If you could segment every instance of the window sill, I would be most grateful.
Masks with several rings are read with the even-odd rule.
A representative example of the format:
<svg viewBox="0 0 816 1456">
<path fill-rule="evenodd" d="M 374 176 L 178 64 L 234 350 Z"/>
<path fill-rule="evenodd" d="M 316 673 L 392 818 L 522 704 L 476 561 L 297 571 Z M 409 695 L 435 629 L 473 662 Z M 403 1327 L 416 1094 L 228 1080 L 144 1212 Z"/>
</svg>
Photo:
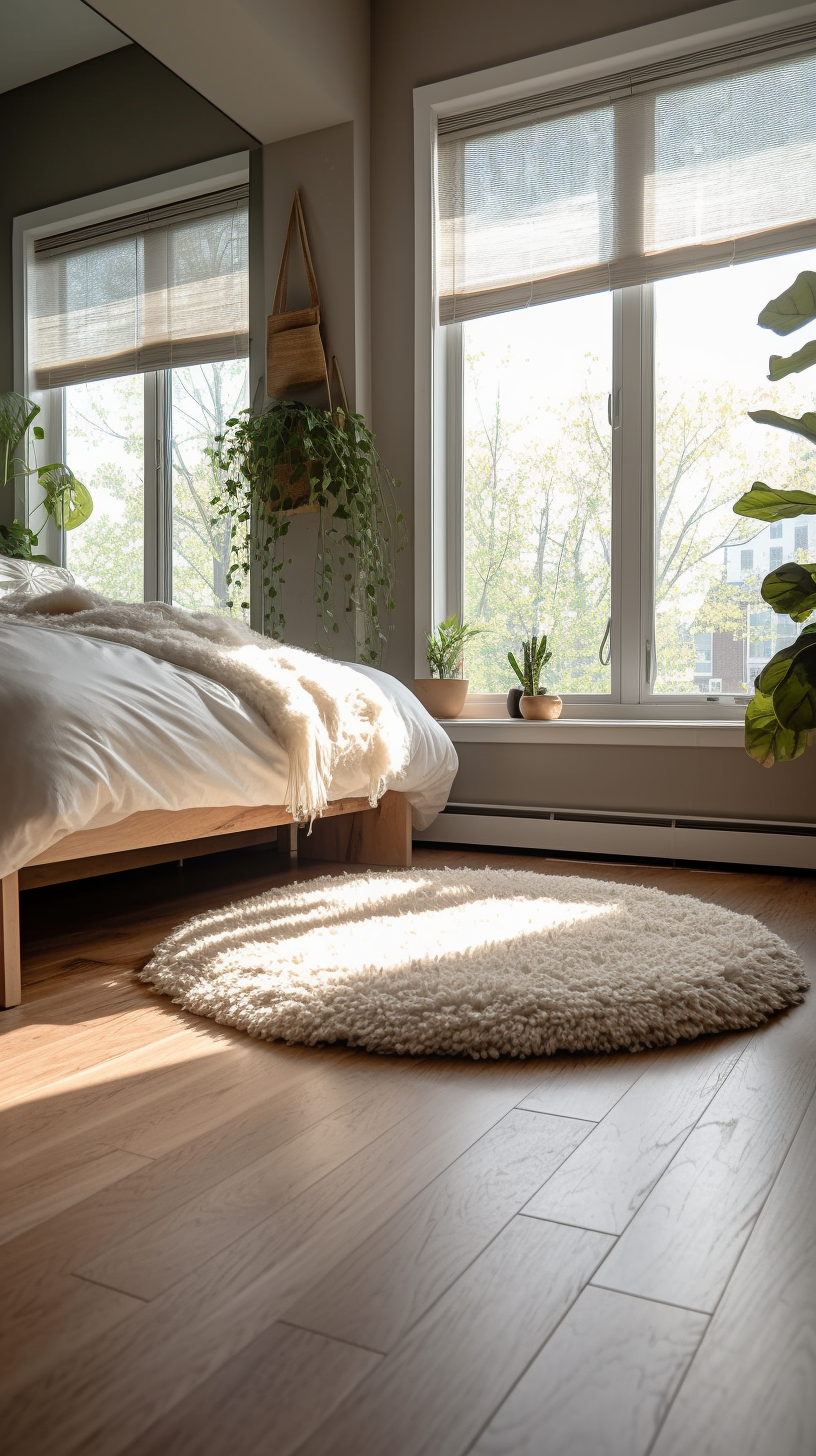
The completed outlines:
<svg viewBox="0 0 816 1456">
<path fill-rule="evenodd" d="M 591 746 L 682 747 L 732 748 L 744 750 L 744 726 L 741 720 L 719 721 L 639 719 L 627 720 L 562 718 L 553 722 L 531 722 L 515 719 L 491 719 L 460 718 L 439 721 L 453 743 L 528 743 L 575 744 Z"/>
</svg>

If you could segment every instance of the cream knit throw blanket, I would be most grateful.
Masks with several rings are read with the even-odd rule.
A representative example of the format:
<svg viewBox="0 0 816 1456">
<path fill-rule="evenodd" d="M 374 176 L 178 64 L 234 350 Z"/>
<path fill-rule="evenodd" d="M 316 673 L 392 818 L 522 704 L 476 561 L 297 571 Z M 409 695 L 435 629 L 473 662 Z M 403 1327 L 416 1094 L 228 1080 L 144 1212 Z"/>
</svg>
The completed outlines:
<svg viewBox="0 0 816 1456">
<path fill-rule="evenodd" d="M 334 772 L 368 785 L 369 802 L 373 805 L 405 767 L 408 753 L 407 732 L 400 717 L 375 682 L 331 660 L 264 638 L 239 621 L 158 603 L 132 604 L 112 601 L 72 585 L 47 595 L 0 599 L 0 614 L 15 622 L 79 634 L 132 647 L 222 684 L 258 713 L 287 754 L 290 763 L 285 806 L 296 820 L 311 820 L 325 809 Z"/>
</svg>

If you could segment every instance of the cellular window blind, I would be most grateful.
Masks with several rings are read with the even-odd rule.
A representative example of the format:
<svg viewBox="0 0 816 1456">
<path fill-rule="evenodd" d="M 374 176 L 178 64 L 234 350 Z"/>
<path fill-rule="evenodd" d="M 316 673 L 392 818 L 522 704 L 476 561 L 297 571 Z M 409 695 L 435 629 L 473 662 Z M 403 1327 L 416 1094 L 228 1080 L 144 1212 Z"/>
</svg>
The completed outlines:
<svg viewBox="0 0 816 1456">
<path fill-rule="evenodd" d="M 248 187 L 239 186 L 36 240 L 27 264 L 28 367 L 33 386 L 41 389 L 142 372 L 245 356 L 248 352 Z"/>
<path fill-rule="evenodd" d="M 816 26 L 809 26 L 630 73 L 440 120 L 437 153 L 436 271 L 440 321 L 444 323 L 816 246 Z"/>
</svg>

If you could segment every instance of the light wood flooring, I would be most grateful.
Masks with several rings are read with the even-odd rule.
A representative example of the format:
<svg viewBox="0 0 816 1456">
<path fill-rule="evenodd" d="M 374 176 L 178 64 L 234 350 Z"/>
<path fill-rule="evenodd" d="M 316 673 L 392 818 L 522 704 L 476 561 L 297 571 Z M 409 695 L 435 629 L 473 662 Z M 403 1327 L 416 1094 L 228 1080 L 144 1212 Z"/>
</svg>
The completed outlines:
<svg viewBox="0 0 816 1456">
<path fill-rule="evenodd" d="M 184 1013 L 134 980 L 153 944 L 183 917 L 291 877 L 274 854 L 256 850 L 24 895 L 25 1004 L 0 1016 L 0 1445 L 7 1456 L 465 1456 L 814 1456 L 816 1443 L 816 996 L 758 1032 L 717 1037 L 652 1054 L 492 1063 L 380 1058 L 348 1051 L 267 1045 Z M 417 852 L 417 864 L 488 863 L 656 886 L 759 915 L 816 967 L 816 878 L 555 861 L 428 849 Z"/>
</svg>

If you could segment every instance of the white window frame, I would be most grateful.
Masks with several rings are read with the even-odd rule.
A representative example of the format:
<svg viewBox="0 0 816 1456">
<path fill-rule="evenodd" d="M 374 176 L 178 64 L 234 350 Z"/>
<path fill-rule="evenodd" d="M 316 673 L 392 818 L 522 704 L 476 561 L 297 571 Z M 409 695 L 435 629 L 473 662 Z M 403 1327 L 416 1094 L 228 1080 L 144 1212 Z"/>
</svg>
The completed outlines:
<svg viewBox="0 0 816 1456">
<path fill-rule="evenodd" d="M 435 306 L 434 175 L 437 121 L 441 117 L 563 87 L 814 18 L 816 4 L 775 6 L 767 0 L 731 0 L 726 4 L 595 41 L 414 90 L 415 241 L 415 672 L 426 677 L 425 636 L 443 616 L 462 612 L 464 563 L 462 520 L 462 325 L 438 325 Z M 613 477 L 620 484 L 612 499 L 612 678 L 610 695 L 565 695 L 563 719 L 654 720 L 682 722 L 741 721 L 747 697 L 653 694 L 654 656 L 653 590 L 649 575 L 654 563 L 654 431 L 653 370 L 646 354 L 652 347 L 652 288 L 648 285 L 617 291 L 613 304 Z M 470 699 L 465 714 L 485 718 L 502 717 L 502 695 L 485 695 Z"/>
<path fill-rule="evenodd" d="M 121 214 L 176 202 L 199 194 L 249 182 L 249 152 L 241 152 L 17 217 L 13 225 L 14 345 L 14 389 L 41 405 L 39 421 L 46 435 L 38 450 L 41 459 L 65 459 L 64 387 L 40 392 L 31 388 L 27 354 L 27 264 L 36 239 L 76 227 L 87 226 Z M 145 373 L 144 432 L 144 600 L 171 600 L 172 584 L 170 417 L 170 370 Z M 58 564 L 66 564 L 65 533 L 48 517 L 39 531 L 40 550 Z M 27 523 L 39 504 L 37 487 L 26 482 L 17 487 L 15 514 Z M 250 398 L 253 380 L 265 377 L 261 329 L 252 327 L 250 347 Z M 253 582 L 252 620 L 261 612 L 260 581 Z M 250 321 L 257 311 L 250 298 Z"/>
</svg>

